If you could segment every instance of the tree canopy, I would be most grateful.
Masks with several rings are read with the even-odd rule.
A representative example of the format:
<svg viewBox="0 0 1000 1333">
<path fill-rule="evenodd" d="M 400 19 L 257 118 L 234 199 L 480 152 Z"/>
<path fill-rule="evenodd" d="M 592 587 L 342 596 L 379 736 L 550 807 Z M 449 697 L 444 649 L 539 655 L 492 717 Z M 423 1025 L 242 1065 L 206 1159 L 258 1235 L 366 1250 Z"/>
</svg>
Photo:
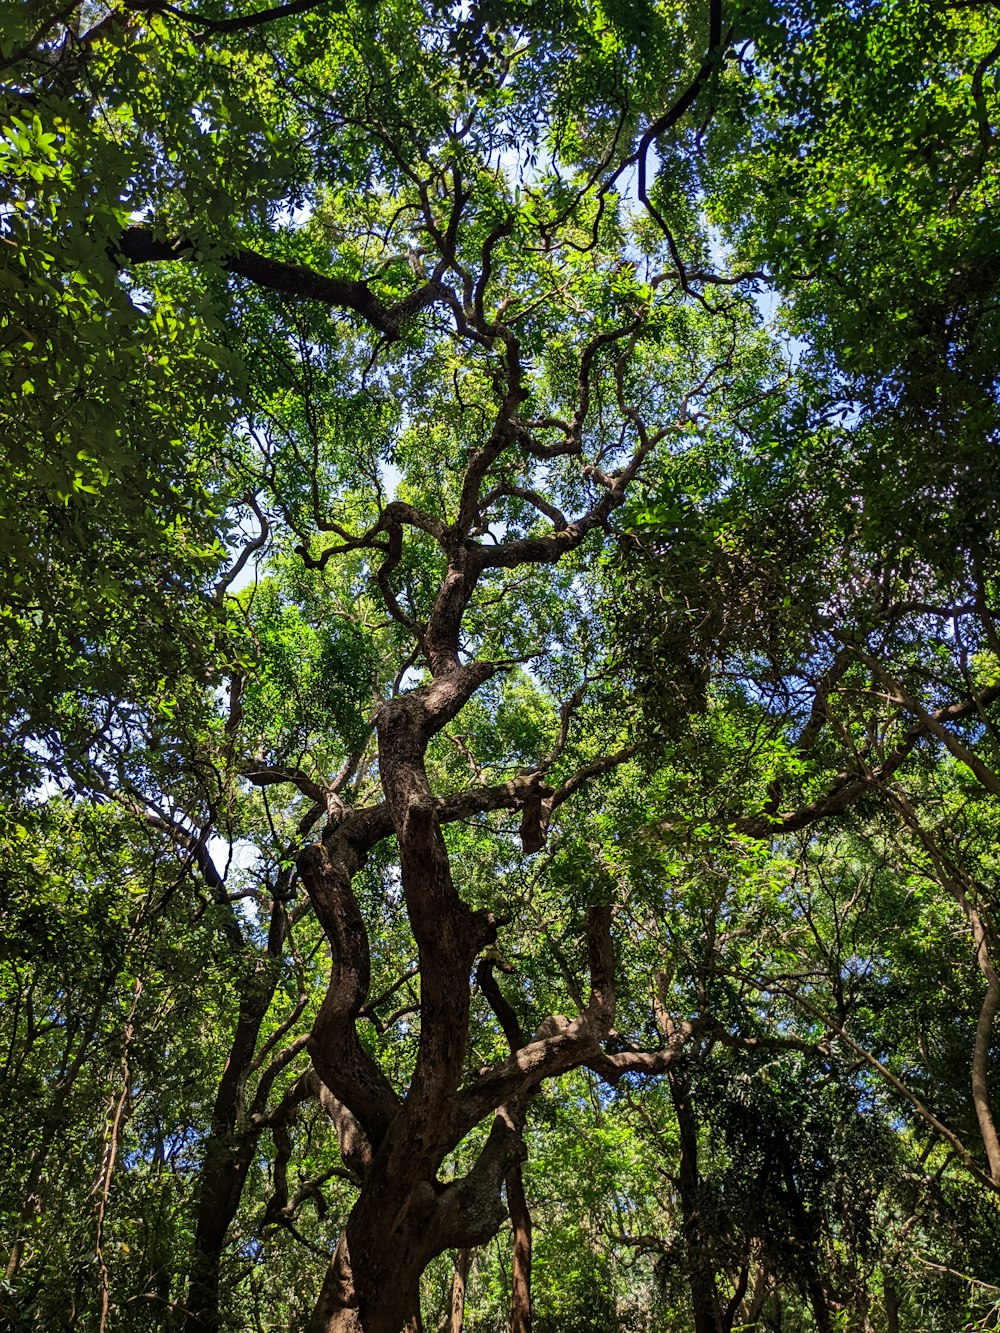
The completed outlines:
<svg viewBox="0 0 1000 1333">
<path fill-rule="evenodd" d="M 13 1330 L 372 1333 L 426 1330 L 943 1333 L 993 1327 L 1000 1316 L 1000 1134 L 997 1127 L 1000 570 L 998 135 L 1000 21 L 978 0 L 708 1 L 190 0 L 0 3 L 0 361 L 7 447 L 0 502 L 4 730 L 0 759 L 1 1323 Z"/>
</svg>

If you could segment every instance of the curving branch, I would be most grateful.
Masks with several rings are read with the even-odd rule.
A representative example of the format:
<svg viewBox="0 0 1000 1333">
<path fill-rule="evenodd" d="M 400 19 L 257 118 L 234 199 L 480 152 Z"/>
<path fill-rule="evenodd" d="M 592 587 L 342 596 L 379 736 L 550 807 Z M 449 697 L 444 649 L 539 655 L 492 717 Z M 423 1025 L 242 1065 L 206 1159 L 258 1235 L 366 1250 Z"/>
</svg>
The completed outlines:
<svg viewBox="0 0 1000 1333">
<path fill-rule="evenodd" d="M 888 692 L 888 701 L 916 718 L 926 733 L 942 743 L 956 759 L 967 767 L 986 790 L 995 795 L 1000 795 L 1000 778 L 977 755 L 946 727 L 939 717 L 932 714 L 893 677 L 877 659 L 855 647 L 856 655 L 869 666 Z M 984 694 L 979 693 L 976 700 L 977 708 L 985 702 Z"/>
<path fill-rule="evenodd" d="M 161 5 L 155 0 L 126 0 L 126 7 L 136 9 L 149 9 L 168 13 L 195 25 L 200 29 L 199 38 L 204 39 L 211 35 L 245 31 L 257 28 L 284 18 L 306 13 L 319 8 L 332 0 L 290 0 L 286 3 L 247 15 L 221 19 L 207 18 L 189 10 L 182 10 L 172 5 Z M 335 3 L 330 7 L 341 8 L 341 3 Z"/>
<path fill-rule="evenodd" d="M 321 1081 L 353 1112 L 371 1143 L 381 1142 L 399 1109 L 400 1099 L 379 1066 L 359 1041 L 356 1025 L 370 986 L 370 953 L 367 931 L 350 882 L 363 864 L 365 852 L 344 833 L 319 844 L 309 845 L 298 857 L 298 870 L 331 948 L 332 966 L 327 992 L 314 1021 L 309 1041 L 310 1054 Z"/>
<path fill-rule="evenodd" d="M 126 228 L 109 249 L 110 257 L 119 267 L 164 262 L 209 262 L 264 289 L 283 295 L 317 302 L 328 307 L 353 312 L 391 342 L 398 337 L 405 323 L 416 314 L 446 298 L 439 276 L 435 275 L 417 290 L 387 306 L 365 282 L 328 276 L 306 266 L 270 258 L 247 248 L 229 248 L 223 244 L 192 238 L 161 239 L 149 226 L 136 225 Z"/>
<path fill-rule="evenodd" d="M 614 957 L 610 928 L 612 909 L 608 906 L 594 906 L 588 912 L 587 940 L 591 979 L 590 996 L 582 1013 L 573 1021 L 556 1014 L 545 1021 L 534 1038 L 511 1054 L 505 1062 L 481 1075 L 457 1095 L 452 1114 L 452 1132 L 456 1143 L 494 1107 L 531 1093 L 545 1080 L 587 1063 L 596 1056 L 613 1023 L 615 1010 Z"/>
<path fill-rule="evenodd" d="M 13 67 L 26 58 L 61 24 L 65 24 L 81 6 L 82 0 L 70 0 L 70 3 L 57 10 L 47 18 L 43 19 L 28 40 L 12 51 L 10 55 L 0 59 L 0 72 Z"/>
<path fill-rule="evenodd" d="M 939 733 L 948 723 L 960 721 L 978 714 L 982 707 L 1000 698 L 1000 686 L 994 686 L 970 698 L 959 700 L 930 713 L 924 712 L 919 721 L 907 728 L 898 744 L 888 753 L 880 764 L 866 771 L 838 773 L 831 787 L 823 795 L 793 811 L 772 815 L 764 813 L 741 817 L 731 822 L 735 833 L 754 838 L 766 838 L 799 831 L 819 821 L 844 812 L 868 792 L 891 779 L 920 742 L 930 734 L 940 739 Z"/>
<path fill-rule="evenodd" d="M 249 767 L 243 770 L 242 776 L 253 785 L 261 787 L 283 784 L 292 784 L 311 800 L 319 804 L 325 804 L 327 789 L 308 776 L 303 770 L 296 768 L 284 768 L 275 766 Z"/>
</svg>

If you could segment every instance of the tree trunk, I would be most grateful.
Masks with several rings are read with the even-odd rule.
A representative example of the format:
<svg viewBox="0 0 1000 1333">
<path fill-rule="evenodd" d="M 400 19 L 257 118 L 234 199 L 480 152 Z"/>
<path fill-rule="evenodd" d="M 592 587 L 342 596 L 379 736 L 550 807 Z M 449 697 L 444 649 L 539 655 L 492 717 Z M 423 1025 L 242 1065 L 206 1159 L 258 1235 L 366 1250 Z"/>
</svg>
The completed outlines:
<svg viewBox="0 0 1000 1333">
<path fill-rule="evenodd" d="M 973 1098 L 981 1135 L 989 1164 L 991 1178 L 1000 1184 L 1000 1138 L 992 1108 L 989 1083 L 990 1051 L 997 1014 L 1000 1010 L 1000 980 L 990 957 L 988 933 L 981 916 L 969 899 L 965 899 L 964 904 L 974 939 L 977 961 L 986 982 L 986 992 L 980 1010 L 975 1033 L 971 1078 Z"/>
<path fill-rule="evenodd" d="M 899 1314 L 900 1302 L 898 1292 L 891 1274 L 883 1274 L 884 1307 L 885 1311 L 887 1333 L 899 1333 Z"/>
<path fill-rule="evenodd" d="M 101 1283 L 101 1309 L 99 1333 L 106 1333 L 111 1309 L 110 1276 L 104 1252 L 104 1233 L 113 1179 L 120 1147 L 120 1140 L 131 1088 L 130 1065 L 135 1026 L 135 1018 L 142 989 L 142 979 L 137 977 L 134 982 L 132 1003 L 124 1028 L 120 1088 L 109 1102 L 102 1167 L 97 1186 L 97 1207 L 95 1253 L 99 1268 Z"/>
<path fill-rule="evenodd" d="M 379 771 L 386 804 L 345 814 L 298 857 L 298 867 L 331 947 L 331 975 L 327 995 L 312 1027 L 310 1050 L 319 1079 L 356 1119 L 367 1145 L 360 1193 L 329 1265 L 308 1333 L 398 1333 L 418 1308 L 419 1279 L 430 1260 L 449 1250 L 479 1245 L 494 1236 L 508 1215 L 501 1195 L 505 1177 L 524 1154 L 521 1131 L 525 1100 L 541 1081 L 594 1058 L 614 1019 L 614 966 L 610 907 L 594 906 L 588 913 L 587 942 L 592 992 L 583 1013 L 572 1021 L 552 1015 L 518 1054 L 463 1087 L 471 997 L 471 969 L 478 954 L 496 939 L 497 921 L 488 913 L 471 909 L 456 891 L 441 825 L 446 803 L 431 792 L 424 761 L 427 743 L 496 670 L 490 663 L 458 664 L 457 618 L 451 632 L 450 664 L 443 649 L 428 652 L 435 675 L 431 683 L 385 703 L 378 714 Z M 418 950 L 421 1018 L 419 1047 L 406 1096 L 402 1099 L 360 1041 L 356 1026 L 371 985 L 368 934 L 351 885 L 370 848 L 395 831 L 406 909 Z M 437 1176 L 447 1155 L 492 1111 L 493 1123 L 487 1142 L 467 1175 L 444 1186 Z M 440 599 L 446 611 L 464 576 L 451 566 Z"/>
<path fill-rule="evenodd" d="M 513 1231 L 512 1286 L 510 1314 L 510 1333 L 532 1333 L 531 1278 L 532 1252 L 532 1223 L 523 1188 L 522 1170 L 519 1162 L 507 1173 L 506 1188 L 508 1205 Z"/>
<path fill-rule="evenodd" d="M 698 1168 L 697 1120 L 691 1100 L 689 1085 L 680 1073 L 669 1072 L 668 1079 L 679 1128 L 680 1152 L 678 1179 L 681 1202 L 689 1287 L 691 1297 L 694 1333 L 720 1333 L 720 1306 L 716 1277 L 708 1251 L 701 1207 L 701 1185 Z"/>
<path fill-rule="evenodd" d="M 471 1249 L 464 1247 L 457 1251 L 451 1289 L 448 1318 L 445 1333 L 462 1333 L 464 1322 L 465 1294 L 471 1255 Z"/>
<path fill-rule="evenodd" d="M 418 1268 L 411 1262 L 393 1275 L 390 1270 L 380 1273 L 381 1279 L 365 1292 L 359 1293 L 352 1268 L 348 1235 L 344 1232 L 332 1256 L 307 1333 L 402 1333 L 420 1333 L 422 1326 L 420 1311 L 419 1277 L 427 1261 L 422 1257 Z M 362 1305 L 362 1294 L 366 1297 Z"/>
<path fill-rule="evenodd" d="M 909 800 L 903 793 L 896 791 L 893 795 L 893 803 L 921 841 L 930 858 L 940 883 L 955 899 L 966 915 L 974 941 L 977 963 L 987 984 L 975 1031 L 971 1076 L 973 1102 L 992 1180 L 1000 1184 L 1000 1137 L 991 1103 L 989 1083 L 989 1058 L 995 1024 L 1000 1007 L 1000 979 L 993 964 L 990 949 L 993 933 L 974 903 L 975 885 L 955 862 L 944 854 L 938 842 L 924 826 Z"/>
<path fill-rule="evenodd" d="M 254 1060 L 261 1025 L 270 1006 L 276 986 L 277 973 L 266 964 L 280 954 L 284 933 L 284 913 L 276 903 L 271 919 L 266 958 L 259 958 L 241 997 L 238 1017 L 227 1060 L 221 1076 L 201 1168 L 195 1231 L 195 1250 L 190 1272 L 186 1306 L 185 1333 L 217 1333 L 219 1326 L 219 1295 L 220 1265 L 228 1231 L 238 1209 L 248 1169 L 256 1149 L 258 1135 L 240 1128 L 244 1086 Z"/>
<path fill-rule="evenodd" d="M 207 1141 L 201 1169 L 195 1240 L 195 1251 L 189 1278 L 185 1333 L 217 1333 L 219 1326 L 219 1301 L 220 1265 L 228 1231 L 238 1209 L 248 1167 L 256 1146 L 256 1136 L 245 1136 L 234 1141 L 232 1134 L 220 1126 L 213 1129 Z"/>
</svg>

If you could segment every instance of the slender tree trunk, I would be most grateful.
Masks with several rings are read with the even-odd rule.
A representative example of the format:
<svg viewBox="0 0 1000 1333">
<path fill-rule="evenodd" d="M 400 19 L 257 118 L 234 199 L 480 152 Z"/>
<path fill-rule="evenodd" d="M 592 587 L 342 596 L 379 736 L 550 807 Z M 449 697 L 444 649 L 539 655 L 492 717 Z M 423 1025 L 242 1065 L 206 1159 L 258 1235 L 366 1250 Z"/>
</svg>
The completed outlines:
<svg viewBox="0 0 1000 1333">
<path fill-rule="evenodd" d="M 258 1135 L 240 1128 L 245 1083 L 253 1065 L 261 1024 L 270 1006 L 276 986 L 276 974 L 266 963 L 279 953 L 284 936 L 284 914 L 277 904 L 272 913 L 266 959 L 260 957 L 243 993 L 229 1055 L 220 1080 L 201 1168 L 195 1231 L 195 1250 L 189 1277 L 185 1333 L 217 1333 L 219 1326 L 220 1266 L 228 1231 L 239 1207 L 247 1172 L 256 1150 Z"/>
<path fill-rule="evenodd" d="M 82 1069 L 100 1022 L 102 1007 L 110 991 L 114 978 L 109 978 L 102 984 L 98 1004 L 81 1036 L 73 1060 L 69 1060 L 70 1040 L 64 1058 L 65 1070 L 56 1085 L 51 1104 L 44 1120 L 41 1139 L 30 1161 L 24 1191 L 18 1229 L 13 1241 L 5 1269 L 5 1276 L 8 1281 L 16 1276 L 23 1260 L 26 1232 L 30 1227 L 33 1218 L 42 1213 L 44 1188 L 43 1183 L 45 1165 L 50 1152 L 59 1140 L 64 1127 L 63 1109 Z"/>
<path fill-rule="evenodd" d="M 691 1100 L 689 1085 L 680 1073 L 669 1072 L 668 1079 L 678 1124 L 680 1141 L 679 1182 L 689 1284 L 695 1333 L 720 1333 L 719 1311 L 720 1307 L 716 1278 L 708 1252 L 701 1209 L 701 1185 L 698 1167 L 697 1120 Z"/>
<path fill-rule="evenodd" d="M 519 1162 L 507 1173 L 506 1186 L 508 1206 L 513 1229 L 512 1282 L 510 1316 L 510 1333 L 531 1333 L 532 1323 L 531 1280 L 532 1258 L 532 1223 L 524 1192 L 521 1166 Z"/>
<path fill-rule="evenodd" d="M 467 1246 L 457 1250 L 451 1288 L 448 1318 L 446 1327 L 447 1333 L 462 1333 L 464 1322 L 465 1294 L 471 1255 L 471 1251 Z"/>
<path fill-rule="evenodd" d="M 511 1333 L 531 1333 L 532 1321 L 531 1282 L 532 1247 L 532 1222 L 524 1191 L 521 1162 L 517 1162 L 507 1174 L 505 1182 L 508 1208 L 513 1230 L 512 1277 L 510 1320 Z M 527 1040 L 515 1013 L 504 997 L 493 975 L 493 961 L 487 958 L 482 960 L 477 970 L 477 980 L 504 1032 L 513 1056 L 525 1045 Z M 519 1132 L 523 1129 L 527 1105 L 523 1101 L 513 1113 Z"/>
<path fill-rule="evenodd" d="M 832 1333 L 830 1305 L 827 1292 L 820 1279 L 817 1261 L 817 1224 L 803 1202 L 796 1183 L 789 1159 L 783 1155 L 779 1158 L 784 1184 L 785 1200 L 794 1221 L 795 1238 L 805 1272 L 805 1291 L 811 1306 L 818 1333 Z"/>
<path fill-rule="evenodd" d="M 779 1290 L 775 1289 L 773 1296 L 773 1311 L 768 1313 L 767 1318 L 769 1327 L 776 1333 L 782 1333 L 783 1327 L 783 1309 Z"/>
<path fill-rule="evenodd" d="M 898 1292 L 891 1274 L 883 1274 L 884 1307 L 885 1311 L 887 1333 L 899 1333 L 899 1314 L 900 1302 Z"/>
<path fill-rule="evenodd" d="M 749 1257 L 736 1278 L 733 1294 L 729 1301 L 721 1313 L 720 1323 L 721 1333 L 730 1333 L 738 1313 L 743 1304 L 749 1282 L 750 1262 Z"/>
<path fill-rule="evenodd" d="M 989 1057 L 995 1023 L 1000 1007 L 1000 980 L 990 957 L 988 936 L 982 917 L 967 898 L 964 905 L 975 943 L 977 961 L 986 981 L 986 992 L 980 1010 L 975 1033 L 971 1076 L 973 1100 L 992 1179 L 1000 1184 L 1000 1138 L 992 1108 L 989 1085 Z"/>
<path fill-rule="evenodd" d="M 99 1333 L 105 1333 L 111 1309 L 110 1276 L 104 1252 L 105 1225 L 113 1178 L 119 1150 L 121 1132 L 131 1085 L 130 1069 L 131 1051 L 134 1034 L 134 1020 L 142 990 L 142 982 L 138 977 L 134 983 L 132 1004 L 124 1028 L 120 1089 L 109 1105 L 102 1167 L 97 1186 L 97 1205 L 95 1251 L 101 1277 L 101 1309 Z"/>
</svg>

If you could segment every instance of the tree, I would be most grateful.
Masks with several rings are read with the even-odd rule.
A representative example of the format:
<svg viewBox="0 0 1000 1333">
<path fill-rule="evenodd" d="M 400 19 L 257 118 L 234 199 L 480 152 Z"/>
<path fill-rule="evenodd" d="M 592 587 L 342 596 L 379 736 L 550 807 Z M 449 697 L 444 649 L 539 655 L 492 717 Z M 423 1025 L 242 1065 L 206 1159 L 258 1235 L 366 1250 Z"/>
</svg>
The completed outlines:
<svg viewBox="0 0 1000 1333">
<path fill-rule="evenodd" d="M 693 1329 L 714 1333 L 788 1295 L 823 1330 L 841 1303 L 866 1311 L 872 1278 L 860 1269 L 879 1191 L 854 1212 L 843 1202 L 868 1168 L 851 1137 L 825 1161 L 815 1147 L 838 1110 L 859 1127 L 872 1086 L 902 1100 L 913 1136 L 945 1141 L 978 1189 L 995 1187 L 989 1059 L 995 1018 L 991 907 L 973 864 L 990 825 L 976 817 L 959 855 L 927 814 L 971 778 L 992 793 L 993 511 L 978 500 L 991 467 L 969 430 L 959 471 L 943 472 L 946 425 L 975 404 L 977 430 L 993 432 L 989 299 L 942 278 L 948 259 L 900 253 L 873 223 L 870 199 L 847 215 L 835 276 L 876 236 L 901 283 L 902 333 L 843 351 L 868 307 L 814 266 L 828 220 L 793 247 L 779 225 L 799 190 L 839 221 L 843 176 L 823 195 L 836 152 L 864 152 L 863 118 L 886 94 L 876 71 L 854 115 L 786 181 L 788 164 L 862 62 L 839 7 L 801 13 L 789 50 L 780 9 L 690 11 L 328 4 L 187 8 L 127 2 L 15 16 L 4 34 L 6 155 L 15 181 L 5 283 L 19 335 L 5 352 L 20 422 L 10 488 L 17 575 L 9 737 L 30 748 L 13 829 L 36 828 L 23 796 L 47 769 L 72 800 L 51 810 L 72 830 L 87 808 L 161 859 L 128 947 L 148 959 L 160 931 L 190 942 L 195 996 L 222 970 L 226 997 L 170 1018 L 200 1062 L 197 1167 L 179 1194 L 192 1254 L 166 1222 L 133 1274 L 108 1260 L 109 1217 L 130 1217 L 120 1162 L 132 1183 L 166 1154 L 130 1115 L 149 993 L 167 987 L 171 964 L 119 962 L 108 982 L 88 952 L 80 1001 L 57 1003 L 117 1032 L 97 1189 L 97 1285 L 80 1280 L 68 1304 L 126 1328 L 142 1308 L 191 1331 L 264 1321 L 370 1333 L 420 1327 L 424 1274 L 441 1274 L 455 1328 L 475 1260 L 511 1217 L 511 1329 L 532 1324 L 532 1121 L 571 1112 L 573 1089 L 588 1088 L 596 1123 L 648 1102 L 677 1159 L 675 1190 L 649 1226 L 677 1217 Z M 971 1042 L 971 1094 L 980 1146 L 885 1050 L 895 1017 L 845 982 L 843 838 L 864 839 L 880 819 L 906 831 L 917 864 L 882 870 L 886 919 L 908 920 L 894 893 L 914 873 L 963 913 L 986 990 Z M 908 111 L 950 74 L 969 61 L 976 130 L 968 189 L 934 185 L 932 203 L 967 236 L 990 178 L 989 25 L 977 13 L 967 32 L 946 18 L 946 53 L 904 80 Z M 39 1185 L 29 1171 L 12 1195 L 11 1316 L 29 1327 L 45 1261 L 26 1236 Z M 789 319 L 815 352 L 791 368 L 750 295 L 759 283 L 790 287 Z M 902 438 L 886 406 L 908 420 L 907 486 L 927 503 L 914 521 L 896 522 L 877 463 Z M 23 1013 L 36 982 L 13 970 L 10 1085 L 48 1051 Z M 561 1307 L 565 1319 L 618 1310 L 612 1267 Z M 567 1242 L 597 1252 L 609 1185 Z M 877 144 L 888 181 L 901 134 L 913 123 L 901 110 Z M 333 1255 L 312 1283 L 286 1247 Z M 134 585 L 143 603 L 124 624 L 114 599 Z M 234 886 L 224 848 L 255 850 Z M 955 485 L 962 498 L 945 530 L 931 522 Z M 80 1082 L 80 1125 L 102 1096 Z M 820 914 L 810 879 L 838 886 Z M 100 911 L 99 876 L 76 890 Z M 763 1175 L 767 1208 L 754 1211 L 753 1173 Z M 771 1091 L 759 1070 L 762 1050 L 777 1062 Z M 58 1186 L 64 1199 L 83 1197 L 84 1176 Z M 152 1105 L 178 1105 L 170 1075 Z M 800 953 L 813 979 L 787 982 Z M 690 901 L 669 887 L 688 866 Z M 738 195 L 767 203 L 755 223 Z M 52 1097 L 74 1067 L 68 1046 Z"/>
</svg>

